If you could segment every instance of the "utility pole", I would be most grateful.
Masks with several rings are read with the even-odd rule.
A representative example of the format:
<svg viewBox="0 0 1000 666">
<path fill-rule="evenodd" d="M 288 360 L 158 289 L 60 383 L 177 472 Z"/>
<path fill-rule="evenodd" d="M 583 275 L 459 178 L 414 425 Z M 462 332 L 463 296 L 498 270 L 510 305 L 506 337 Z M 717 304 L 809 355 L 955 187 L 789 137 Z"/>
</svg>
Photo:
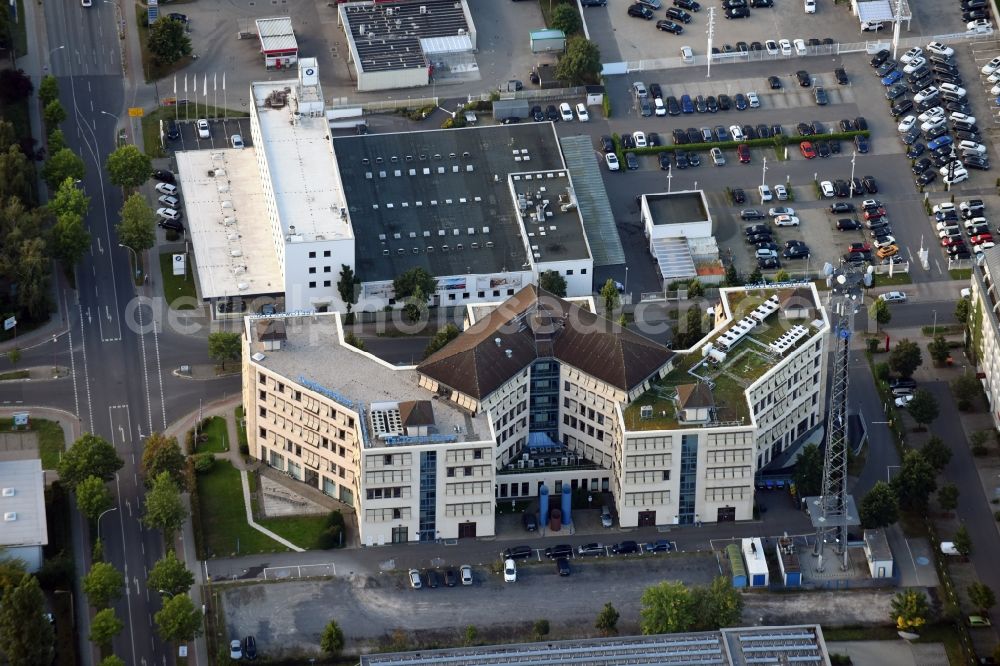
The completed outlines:
<svg viewBox="0 0 1000 666">
<path fill-rule="evenodd" d="M 863 305 L 863 274 L 851 264 L 843 264 L 832 277 L 832 286 L 829 304 L 833 326 L 831 331 L 833 350 L 831 393 L 829 404 L 827 440 L 824 455 L 824 464 L 821 496 L 804 498 L 812 523 L 816 529 L 814 554 L 818 559 L 816 570 L 821 573 L 824 569 L 823 555 L 826 542 L 836 543 L 836 553 L 842 557 L 841 569 L 848 569 L 847 533 L 849 527 L 860 524 L 854 498 L 847 493 L 848 419 L 848 385 L 850 358 L 850 341 L 853 330 L 854 315 Z"/>
<path fill-rule="evenodd" d="M 897 59 L 898 48 L 900 36 L 902 7 L 902 0 L 896 0 L 895 7 L 895 11 L 893 31 L 892 49 L 893 53 L 893 58 Z"/>
<path fill-rule="evenodd" d="M 710 7 L 708 11 L 707 43 L 706 53 L 707 61 L 707 67 L 706 78 L 710 78 L 711 72 L 711 65 L 713 57 L 712 48 L 715 26 L 715 7 Z"/>
<path fill-rule="evenodd" d="M 671 193 L 672 177 L 672 165 L 668 165 L 668 169 L 667 170 L 668 172 L 666 177 L 668 181 L 668 194 Z"/>
<path fill-rule="evenodd" d="M 852 151 L 852 155 L 851 166 L 852 166 L 851 173 L 851 177 L 850 192 L 852 198 L 855 192 L 854 183 L 855 174 L 856 150 Z"/>
</svg>

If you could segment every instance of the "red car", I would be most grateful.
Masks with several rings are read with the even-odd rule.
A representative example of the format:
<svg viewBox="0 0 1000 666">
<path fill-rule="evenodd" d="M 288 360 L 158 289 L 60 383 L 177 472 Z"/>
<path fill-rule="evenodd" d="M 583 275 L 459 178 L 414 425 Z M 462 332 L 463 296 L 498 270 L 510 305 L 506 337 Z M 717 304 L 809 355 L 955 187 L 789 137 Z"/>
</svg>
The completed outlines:
<svg viewBox="0 0 1000 666">
<path fill-rule="evenodd" d="M 814 147 L 810 141 L 804 141 L 799 144 L 801 154 L 807 159 L 811 159 L 816 158 L 817 154 Z"/>
<path fill-rule="evenodd" d="M 972 244 L 979 244 L 985 242 L 993 242 L 992 234 L 987 233 L 976 235 L 971 237 Z"/>
<path fill-rule="evenodd" d="M 887 213 L 884 207 L 880 207 L 876 209 L 865 210 L 864 215 L 865 220 L 873 220 L 878 219 L 882 217 Z"/>
<path fill-rule="evenodd" d="M 853 242 L 848 245 L 847 252 L 871 253 L 871 247 L 869 243 L 865 242 Z"/>
<path fill-rule="evenodd" d="M 964 244 L 964 240 L 960 237 L 946 237 L 941 239 L 941 247 L 949 247 L 955 245 L 960 245 Z"/>
<path fill-rule="evenodd" d="M 737 148 L 738 159 L 742 163 L 747 164 L 751 162 L 751 155 L 749 146 L 746 144 L 739 144 Z"/>
</svg>

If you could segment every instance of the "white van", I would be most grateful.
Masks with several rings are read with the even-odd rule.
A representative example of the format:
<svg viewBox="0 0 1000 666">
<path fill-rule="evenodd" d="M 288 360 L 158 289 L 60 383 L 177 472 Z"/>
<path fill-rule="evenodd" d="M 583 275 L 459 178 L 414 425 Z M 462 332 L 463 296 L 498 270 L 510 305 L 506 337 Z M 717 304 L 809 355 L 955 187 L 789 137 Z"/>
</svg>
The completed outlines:
<svg viewBox="0 0 1000 666">
<path fill-rule="evenodd" d="M 816 14 L 816 4 L 815 0 L 804 0 L 804 10 L 806 14 Z"/>
</svg>

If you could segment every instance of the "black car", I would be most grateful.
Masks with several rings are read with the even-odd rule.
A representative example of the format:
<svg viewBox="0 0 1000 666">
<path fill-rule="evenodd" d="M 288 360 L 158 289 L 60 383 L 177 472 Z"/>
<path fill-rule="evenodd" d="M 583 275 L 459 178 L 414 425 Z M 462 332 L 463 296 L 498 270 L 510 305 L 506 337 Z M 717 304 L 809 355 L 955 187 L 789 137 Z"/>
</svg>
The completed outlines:
<svg viewBox="0 0 1000 666">
<path fill-rule="evenodd" d="M 782 84 L 780 78 L 772 75 L 767 78 L 768 86 L 773 90 L 778 90 L 782 88 Z"/>
<path fill-rule="evenodd" d="M 782 257 L 786 259 L 801 259 L 810 257 L 810 252 L 808 247 L 804 245 L 794 245 L 786 248 L 782 253 Z"/>
<path fill-rule="evenodd" d="M 944 108 L 949 112 L 955 112 L 964 113 L 968 115 L 972 115 L 970 106 L 967 101 L 945 101 Z"/>
<path fill-rule="evenodd" d="M 556 560 L 556 564 L 557 572 L 559 576 L 567 576 L 571 575 L 571 570 L 570 566 L 569 561 L 566 557 L 561 557 Z"/>
<path fill-rule="evenodd" d="M 758 268 L 766 270 L 769 269 L 775 269 L 780 268 L 780 264 L 779 260 L 775 257 L 759 257 L 757 260 L 757 264 Z"/>
<path fill-rule="evenodd" d="M 821 140 L 817 141 L 813 144 L 816 151 L 817 155 L 822 158 L 826 158 L 830 157 L 831 153 L 830 146 L 828 142 Z"/>
<path fill-rule="evenodd" d="M 748 43 L 744 41 L 738 41 L 736 45 L 736 49 L 741 53 L 745 54 L 749 52 L 750 48 Z M 738 0 L 742 2 L 745 0 Z M 730 1 L 735 1 L 733 0 L 727 0 Z"/>
<path fill-rule="evenodd" d="M 762 43 L 758 41 L 752 41 L 750 44 L 750 51 L 754 52 L 755 51 L 763 51 L 764 47 Z M 753 5 L 753 0 L 751 0 L 751 5 Z"/>
<path fill-rule="evenodd" d="M 752 245 L 756 245 L 762 242 L 768 242 L 772 241 L 772 234 L 768 231 L 764 233 L 753 234 L 746 236 L 746 242 Z"/>
<path fill-rule="evenodd" d="M 696 128 L 687 128 L 688 143 L 703 143 L 704 139 L 700 131 Z"/>
<path fill-rule="evenodd" d="M 639 163 L 637 157 L 634 153 L 630 152 L 626 152 L 624 155 L 626 166 L 628 170 L 637 170 L 639 167 Z"/>
<path fill-rule="evenodd" d="M 838 202 L 830 204 L 829 211 L 832 213 L 846 213 L 855 211 L 855 207 L 852 203 L 846 202 Z"/>
<path fill-rule="evenodd" d="M 811 124 L 803 122 L 797 123 L 796 130 L 800 136 L 810 136 L 814 134 L 814 132 Z"/>
<path fill-rule="evenodd" d="M 671 167 L 671 160 L 669 152 L 664 151 L 659 153 L 657 157 L 658 159 L 659 166 L 661 170 L 669 170 Z M 678 151 L 674 151 L 675 153 Z"/>
<path fill-rule="evenodd" d="M 504 559 L 525 559 L 531 557 L 533 553 L 532 547 L 524 545 L 526 546 L 518 546 L 506 549 L 503 555 Z"/>
<path fill-rule="evenodd" d="M 662 19 L 657 21 L 656 25 L 656 29 L 678 35 L 683 33 L 683 26 L 671 20 Z"/>
<path fill-rule="evenodd" d="M 926 185 L 934 181 L 937 177 L 937 173 L 932 170 L 928 170 L 918 175 L 915 179 L 915 184 L 919 186 Z"/>
<path fill-rule="evenodd" d="M 849 184 L 845 180 L 841 179 L 837 179 L 833 181 L 833 185 L 835 196 L 840 198 L 844 198 L 849 196 L 850 192 Z"/>
<path fill-rule="evenodd" d="M 907 86 L 901 83 L 896 83 L 885 90 L 885 98 L 888 100 L 895 100 L 908 92 Z"/>
<path fill-rule="evenodd" d="M 888 49 L 882 49 L 875 54 L 870 60 L 870 63 L 873 68 L 880 66 L 890 58 L 891 54 Z"/>
<path fill-rule="evenodd" d="M 685 24 L 689 23 L 692 19 L 691 14 L 677 7 L 671 7 L 666 9 L 665 13 L 667 17 L 678 20 Z"/>
<path fill-rule="evenodd" d="M 540 106 L 537 105 L 532 107 L 531 112 L 533 120 L 537 122 L 541 122 L 545 121 L 545 116 Z"/>
<path fill-rule="evenodd" d="M 811 124 L 812 130 L 814 134 L 818 135 L 826 133 L 826 129 L 824 124 L 822 122 L 813 120 Z"/>
<path fill-rule="evenodd" d="M 432 569 L 425 570 L 424 578 L 427 582 L 427 586 L 431 588 L 436 588 L 440 586 L 440 578 L 436 571 Z"/>
<path fill-rule="evenodd" d="M 977 132 L 969 132 L 962 130 L 956 130 L 954 135 L 957 140 L 967 140 L 974 141 L 980 143 L 982 139 L 981 135 Z"/>
<path fill-rule="evenodd" d="M 741 111 L 745 110 L 749 108 L 749 103 L 746 97 L 741 93 L 737 93 L 734 97 L 734 102 L 736 110 Z"/>
<path fill-rule="evenodd" d="M 686 151 L 676 150 L 674 152 L 674 166 L 678 169 L 682 170 L 686 169 L 689 165 Z M 662 161 L 661 163 L 661 169 L 662 167 Z"/>
<path fill-rule="evenodd" d="M 836 225 L 836 229 L 842 231 L 848 231 L 861 229 L 862 227 L 861 223 L 857 220 L 852 218 L 842 218 L 837 221 Z"/>
<path fill-rule="evenodd" d="M 606 6 L 608 0 L 581 0 L 582 6 L 587 7 L 591 7 Z"/>
<path fill-rule="evenodd" d="M 525 511 L 522 515 L 522 520 L 523 526 L 526 531 L 532 532 L 537 530 L 538 524 L 536 516 L 533 512 Z"/>
<path fill-rule="evenodd" d="M 981 170 L 989 170 L 991 166 L 988 158 L 976 155 L 970 155 L 962 158 L 962 162 L 966 167 Z"/>
<path fill-rule="evenodd" d="M 957 66 L 953 64 L 945 62 L 934 62 L 931 67 L 932 71 L 936 73 L 959 74 L 959 70 Z"/>
<path fill-rule="evenodd" d="M 168 19 L 179 21 L 183 23 L 188 23 L 188 17 L 182 13 L 172 12 L 167 15 Z"/>
<path fill-rule="evenodd" d="M 855 135 L 854 140 L 857 152 L 863 154 L 867 153 L 869 150 L 869 142 L 868 138 L 863 135 Z"/>
<path fill-rule="evenodd" d="M 455 587 L 458 582 L 458 578 L 457 574 L 454 569 L 449 569 L 445 572 L 444 581 L 446 587 Z"/>
<path fill-rule="evenodd" d="M 629 149 L 636 148 L 635 140 L 633 134 L 626 133 L 621 136 L 621 141 L 623 148 Z"/>
<path fill-rule="evenodd" d="M 700 166 L 701 162 L 700 163 L 700 158 L 697 152 L 693 152 L 688 153 L 688 162 L 691 167 L 696 167 Z"/>
<path fill-rule="evenodd" d="M 843 260 L 847 263 L 858 264 L 862 264 L 866 262 L 867 258 L 865 254 L 860 252 L 850 252 L 843 255 Z"/>
<path fill-rule="evenodd" d="M 662 99 L 662 89 L 660 85 L 656 83 L 651 83 L 648 87 L 648 94 L 653 98 L 658 98 Z"/>
<path fill-rule="evenodd" d="M 862 178 L 862 183 L 866 192 L 872 194 L 877 193 L 878 191 L 877 183 L 874 177 L 869 175 L 867 175 Z"/>
<path fill-rule="evenodd" d="M 705 102 L 708 112 L 713 113 L 718 112 L 719 108 L 717 100 L 715 96 L 709 96 L 705 98 Z"/>
<path fill-rule="evenodd" d="M 741 212 L 741 218 L 746 221 L 755 220 L 762 220 L 766 218 L 765 214 L 761 211 L 756 209 L 743 209 Z M 770 228 L 764 225 L 755 224 L 749 226 L 744 229 L 746 235 L 749 235 L 759 233 L 770 233 Z"/>
<path fill-rule="evenodd" d="M 693 0 L 673 0 L 672 4 L 676 7 L 694 12 L 698 12 L 700 9 L 700 4 Z"/>
<path fill-rule="evenodd" d="M 560 114 L 558 110 L 555 105 L 548 105 L 546 108 L 546 116 L 547 120 L 557 122 L 560 120 Z"/>
<path fill-rule="evenodd" d="M 171 171 L 158 169 L 152 172 L 152 177 L 157 180 L 167 183 L 172 184 L 176 184 L 176 177 Z"/>
<path fill-rule="evenodd" d="M 905 99 L 901 100 L 891 106 L 891 114 L 895 117 L 899 117 L 906 114 L 908 112 L 913 108 L 913 100 Z"/>
<path fill-rule="evenodd" d="M 607 153 L 614 152 L 615 146 L 612 137 L 604 135 L 600 139 L 600 147 L 603 152 Z"/>
<path fill-rule="evenodd" d="M 654 15 L 651 9 L 641 4 L 634 4 L 629 6 L 627 12 L 628 16 L 650 20 L 654 18 Z"/>
<path fill-rule="evenodd" d="M 171 230 L 180 233 L 184 233 L 185 229 L 183 225 L 180 221 L 176 220 L 162 219 L 157 222 L 158 226 L 166 230 Z"/>
<path fill-rule="evenodd" d="M 578 556 L 598 556 L 603 555 L 607 552 L 605 548 L 601 543 L 588 543 L 578 547 L 577 552 Z"/>
<path fill-rule="evenodd" d="M 986 9 L 974 9 L 976 10 L 964 11 L 962 14 L 962 21 L 967 22 L 975 21 L 981 19 L 986 19 L 990 18 L 990 12 Z"/>
<path fill-rule="evenodd" d="M 911 170 L 914 175 L 918 175 L 923 172 L 932 167 L 932 161 L 928 158 L 922 158 L 914 163 L 911 167 Z"/>
<path fill-rule="evenodd" d="M 864 194 L 865 190 L 864 186 L 860 178 L 854 177 L 848 181 L 852 195 L 853 196 L 859 196 Z"/>
<path fill-rule="evenodd" d="M 771 124 L 770 130 L 772 137 L 783 136 L 783 130 L 781 124 Z"/>
<path fill-rule="evenodd" d="M 676 97 L 672 96 L 668 96 L 665 103 L 667 110 L 668 115 L 672 116 L 676 116 L 680 115 L 682 111 L 679 103 Z"/>
<path fill-rule="evenodd" d="M 727 130 L 724 126 L 720 125 L 714 127 L 715 142 L 722 142 L 732 140 Z"/>
<path fill-rule="evenodd" d="M 732 104 L 731 99 L 728 94 L 721 94 L 717 96 L 719 108 L 720 111 L 728 111 L 732 108 Z"/>
<path fill-rule="evenodd" d="M 800 87 L 810 87 L 812 84 L 812 80 L 810 74 L 805 70 L 798 70 L 795 74 L 797 80 Z"/>
<path fill-rule="evenodd" d="M 905 78 L 907 82 L 915 82 L 931 76 L 931 71 L 926 65 L 922 65 L 911 72 L 906 74 Z"/>
<path fill-rule="evenodd" d="M 922 133 L 924 138 L 928 141 L 930 141 L 946 134 L 947 134 L 947 126 L 943 125 L 927 130 Z"/>
<path fill-rule="evenodd" d="M 639 546 L 636 541 L 628 540 L 614 545 L 611 551 L 615 554 L 631 554 L 640 552 Z"/>
<path fill-rule="evenodd" d="M 934 76 L 935 80 L 940 83 L 949 83 L 960 86 L 963 86 L 963 79 L 958 74 L 942 73 L 936 73 Z"/>
<path fill-rule="evenodd" d="M 244 638 L 243 645 L 243 655 L 248 660 L 254 660 L 258 657 L 256 642 L 254 636 L 249 635 Z"/>
<path fill-rule="evenodd" d="M 834 74 L 835 78 L 840 85 L 845 85 L 849 83 L 849 79 L 844 68 L 841 67 L 834 70 Z"/>
<path fill-rule="evenodd" d="M 733 8 L 725 9 L 725 18 L 730 19 L 740 19 L 749 17 L 750 13 L 748 7 L 737 7 Z"/>
<path fill-rule="evenodd" d="M 773 0 L 750 0 L 750 6 L 754 8 L 768 8 L 773 7 Z"/>
<path fill-rule="evenodd" d="M 179 128 L 177 124 L 174 120 L 170 120 L 168 125 L 167 134 L 167 138 L 170 140 L 175 140 L 179 139 L 181 135 Z"/>
<path fill-rule="evenodd" d="M 908 131 L 900 136 L 900 139 L 903 144 L 908 146 L 913 144 L 921 137 L 921 133 L 918 127 L 913 127 Z"/>
<path fill-rule="evenodd" d="M 754 126 L 747 124 L 749 125 L 743 125 L 742 128 L 744 134 L 747 140 L 754 140 L 760 138 Z"/>
<path fill-rule="evenodd" d="M 685 131 L 679 128 L 675 128 L 672 132 L 672 139 L 674 144 L 679 145 L 683 145 L 688 143 L 687 135 Z"/>
<path fill-rule="evenodd" d="M 744 190 L 741 188 L 731 188 L 731 197 L 734 204 L 741 204 L 746 202 L 746 196 Z M 762 219 L 763 215 L 758 212 L 760 211 L 752 211 L 758 214 L 759 217 L 746 217 L 745 215 L 748 211 L 742 211 L 741 215 L 742 219 Z"/>
<path fill-rule="evenodd" d="M 839 124 L 841 131 L 845 132 L 849 132 L 854 131 L 855 125 L 854 127 L 854 122 L 850 119 L 842 119 Z"/>
<path fill-rule="evenodd" d="M 664 145 L 660 136 L 657 132 L 650 132 L 646 134 L 647 140 L 647 145 L 651 147 L 658 147 Z"/>
<path fill-rule="evenodd" d="M 855 129 L 858 131 L 868 131 L 868 124 L 866 119 L 862 116 L 857 116 L 854 121 Z"/>
<path fill-rule="evenodd" d="M 696 113 L 706 113 L 708 110 L 707 105 L 705 99 L 702 95 L 697 95 L 694 101 Z"/>
<path fill-rule="evenodd" d="M 546 548 L 544 552 L 546 558 L 553 559 L 568 557 L 572 556 L 573 550 L 573 546 L 566 544 L 561 544 Z"/>
<path fill-rule="evenodd" d="M 876 75 L 880 78 L 884 77 L 891 72 L 896 70 L 898 66 L 896 61 L 890 59 L 879 66 L 875 70 Z"/>
<path fill-rule="evenodd" d="M 934 84 L 934 78 L 928 74 L 920 79 L 912 81 L 907 83 L 907 89 L 910 93 L 915 94 Z"/>
<path fill-rule="evenodd" d="M 771 138 L 770 127 L 766 124 L 761 123 L 756 126 L 756 133 L 759 138 L 764 139 Z"/>
</svg>

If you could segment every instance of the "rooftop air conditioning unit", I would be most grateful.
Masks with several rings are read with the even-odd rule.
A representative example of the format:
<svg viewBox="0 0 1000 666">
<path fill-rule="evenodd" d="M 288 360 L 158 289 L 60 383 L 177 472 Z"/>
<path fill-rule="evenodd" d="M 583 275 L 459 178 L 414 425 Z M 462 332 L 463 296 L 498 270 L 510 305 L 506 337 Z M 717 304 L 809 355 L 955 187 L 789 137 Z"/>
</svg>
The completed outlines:
<svg viewBox="0 0 1000 666">
<path fill-rule="evenodd" d="M 14 497 L 16 492 L 14 488 L 10 487 L 6 487 L 2 489 L 2 497 Z"/>
<path fill-rule="evenodd" d="M 4 522 L 12 522 L 17 520 L 17 512 L 4 512 Z"/>
</svg>

